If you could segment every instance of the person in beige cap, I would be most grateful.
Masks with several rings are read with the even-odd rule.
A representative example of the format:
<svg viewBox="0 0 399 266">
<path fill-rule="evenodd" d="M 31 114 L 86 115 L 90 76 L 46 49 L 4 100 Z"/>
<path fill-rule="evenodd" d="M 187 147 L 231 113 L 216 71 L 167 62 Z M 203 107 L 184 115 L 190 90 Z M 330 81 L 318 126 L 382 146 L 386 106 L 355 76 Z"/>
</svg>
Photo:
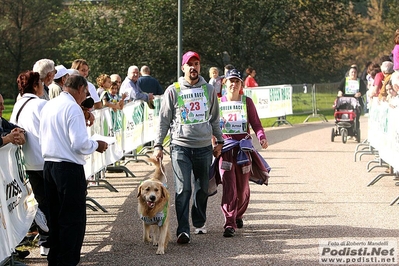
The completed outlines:
<svg viewBox="0 0 399 266">
<path fill-rule="evenodd" d="M 57 73 L 55 74 L 53 82 L 48 86 L 49 90 L 49 98 L 52 99 L 60 95 L 60 94 L 63 90 L 63 87 L 67 79 L 72 72 L 71 70 L 67 69 L 62 65 L 58 65 L 54 68 L 57 70 Z"/>
</svg>

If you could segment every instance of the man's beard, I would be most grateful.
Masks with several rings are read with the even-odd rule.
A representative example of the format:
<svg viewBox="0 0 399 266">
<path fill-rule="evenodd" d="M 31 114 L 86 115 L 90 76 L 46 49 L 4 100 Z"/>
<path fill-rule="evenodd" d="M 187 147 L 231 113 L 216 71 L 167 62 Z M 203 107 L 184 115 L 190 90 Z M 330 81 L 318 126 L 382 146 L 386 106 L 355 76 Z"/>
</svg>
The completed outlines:
<svg viewBox="0 0 399 266">
<path fill-rule="evenodd" d="M 191 79 L 189 80 L 197 80 L 198 78 L 198 72 L 196 71 L 192 71 L 190 74 L 189 78 Z M 195 73 L 197 75 L 194 77 L 191 75 L 193 74 Z"/>
</svg>

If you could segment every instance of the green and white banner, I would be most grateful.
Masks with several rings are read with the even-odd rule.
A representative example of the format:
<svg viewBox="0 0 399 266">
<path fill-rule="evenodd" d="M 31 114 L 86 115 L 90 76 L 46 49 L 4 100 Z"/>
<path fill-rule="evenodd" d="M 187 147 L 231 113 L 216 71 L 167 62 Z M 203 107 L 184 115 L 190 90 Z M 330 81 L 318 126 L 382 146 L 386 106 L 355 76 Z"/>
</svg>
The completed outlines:
<svg viewBox="0 0 399 266">
<path fill-rule="evenodd" d="M 369 110 L 368 133 L 368 140 L 371 145 L 379 152 L 379 156 L 387 163 L 392 166 L 397 170 L 399 170 L 399 150 L 399 108 L 391 108 L 387 102 L 379 102 L 378 98 L 374 98 Z"/>
<path fill-rule="evenodd" d="M 125 153 L 129 153 L 135 150 L 140 146 L 155 139 L 157 130 L 157 126 L 159 122 L 159 112 L 161 97 L 157 96 L 154 100 L 155 109 L 150 109 L 146 103 L 141 101 L 127 103 L 122 110 L 113 110 L 109 108 L 105 108 L 98 110 L 92 112 L 95 118 L 93 126 L 87 128 L 89 136 L 97 135 L 114 138 L 114 141 L 109 145 L 107 150 L 103 153 L 96 152 L 85 157 L 86 163 L 84 167 L 87 178 L 95 174 L 109 165 L 114 163 L 121 159 Z"/>
<path fill-rule="evenodd" d="M 277 85 L 275 86 L 266 86 L 258 87 L 250 89 L 244 89 L 244 94 L 252 99 L 258 112 L 259 118 L 270 118 L 283 116 L 293 114 L 292 101 L 292 85 Z"/>
<path fill-rule="evenodd" d="M 11 255 L 15 248 L 23 239 L 31 226 L 37 210 L 37 203 L 32 192 L 31 186 L 26 176 L 22 151 L 21 147 L 10 143 L 0 148 L 0 186 L 1 190 L 0 195 L 0 262 L 4 260 Z"/>
</svg>

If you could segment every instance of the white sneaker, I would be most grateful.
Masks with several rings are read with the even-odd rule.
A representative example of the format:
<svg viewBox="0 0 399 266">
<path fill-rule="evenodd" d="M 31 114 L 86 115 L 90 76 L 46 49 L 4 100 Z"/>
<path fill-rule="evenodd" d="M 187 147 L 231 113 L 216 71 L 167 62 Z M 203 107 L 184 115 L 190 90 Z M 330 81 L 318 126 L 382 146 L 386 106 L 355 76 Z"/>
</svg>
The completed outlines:
<svg viewBox="0 0 399 266">
<path fill-rule="evenodd" d="M 50 248 L 45 248 L 47 247 L 40 246 L 40 252 L 41 256 L 48 256 L 48 255 Z"/>
<path fill-rule="evenodd" d="M 49 232 L 49 229 L 47 225 L 47 221 L 45 216 L 43 212 L 38 208 L 35 216 L 34 220 L 37 225 L 38 226 L 45 232 Z"/>
<path fill-rule="evenodd" d="M 207 232 L 206 226 L 204 224 L 204 226 L 200 228 L 196 228 L 194 233 L 197 234 L 206 234 Z"/>
</svg>

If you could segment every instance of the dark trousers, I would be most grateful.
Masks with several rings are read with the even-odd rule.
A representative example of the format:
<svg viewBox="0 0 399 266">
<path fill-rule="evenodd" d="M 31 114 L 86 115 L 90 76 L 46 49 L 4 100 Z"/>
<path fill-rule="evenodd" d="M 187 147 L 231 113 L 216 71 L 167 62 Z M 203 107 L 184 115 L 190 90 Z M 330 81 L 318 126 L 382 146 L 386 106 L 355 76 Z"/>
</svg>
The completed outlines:
<svg viewBox="0 0 399 266">
<path fill-rule="evenodd" d="M 44 179 L 43 171 L 37 171 L 27 170 L 26 172 L 28 176 L 30 184 L 31 184 L 34 195 L 35 198 L 38 203 L 38 207 L 44 214 L 48 222 L 49 218 L 49 213 L 48 204 L 45 198 Z M 40 227 L 35 225 L 35 227 L 39 232 L 39 245 L 46 247 L 49 247 L 47 242 L 48 238 L 49 232 L 44 232 Z"/>
<path fill-rule="evenodd" d="M 46 161 L 44 165 L 44 171 L 46 199 L 49 204 L 49 212 L 50 246 L 50 251 L 47 258 L 49 266 L 70 265 L 77 265 L 80 260 L 80 254 L 85 232 L 86 220 L 86 194 L 87 186 L 83 166 L 74 163 L 66 162 L 52 162 Z"/>
</svg>

